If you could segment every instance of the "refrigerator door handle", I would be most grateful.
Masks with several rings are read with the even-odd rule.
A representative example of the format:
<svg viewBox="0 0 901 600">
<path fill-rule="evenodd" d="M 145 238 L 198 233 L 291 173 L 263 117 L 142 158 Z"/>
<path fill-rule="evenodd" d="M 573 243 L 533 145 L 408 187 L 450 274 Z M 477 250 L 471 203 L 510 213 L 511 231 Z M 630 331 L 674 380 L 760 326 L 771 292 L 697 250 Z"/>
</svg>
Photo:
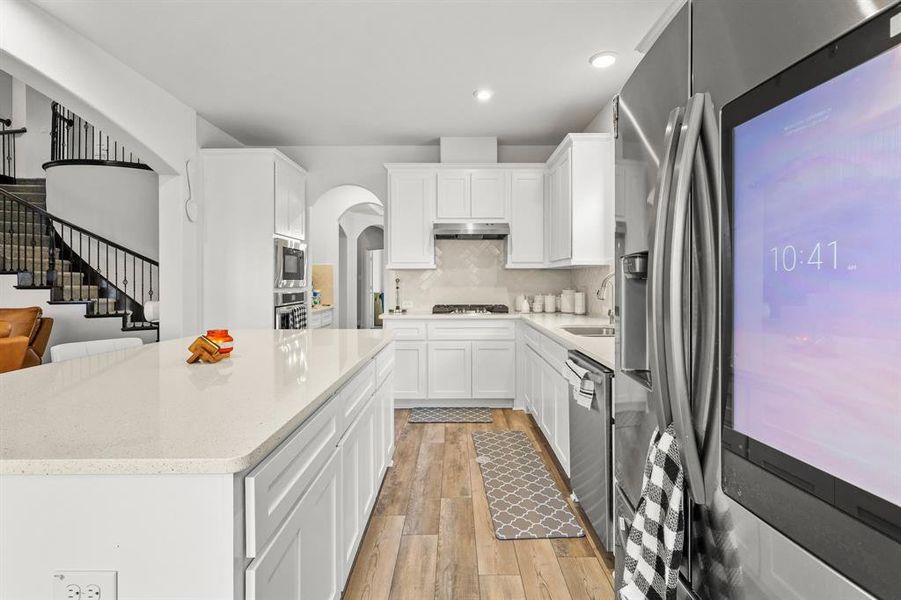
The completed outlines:
<svg viewBox="0 0 901 600">
<path fill-rule="evenodd" d="M 670 202 L 673 168 L 682 122 L 683 108 L 677 107 L 672 110 L 669 116 L 666 130 L 663 160 L 659 167 L 656 185 L 656 215 L 654 232 L 649 260 L 647 314 L 649 355 L 652 392 L 655 402 L 658 425 L 662 432 L 672 420 L 670 405 L 667 368 L 664 342 L 666 333 L 664 327 L 663 315 L 665 303 L 665 290 L 664 279 L 667 260 Z"/>
<path fill-rule="evenodd" d="M 683 343 L 684 320 L 683 315 L 684 286 L 683 267 L 687 242 L 686 236 L 689 207 L 689 196 L 695 165 L 695 158 L 701 131 L 705 98 L 703 94 L 696 94 L 689 101 L 685 111 L 674 170 L 672 199 L 671 248 L 668 258 L 668 280 L 669 306 L 664 316 L 668 333 L 664 339 L 671 385 L 670 404 L 674 427 L 679 441 L 685 477 L 693 500 L 700 505 L 707 505 L 707 496 L 691 407 L 689 383 L 690 367 Z"/>
</svg>

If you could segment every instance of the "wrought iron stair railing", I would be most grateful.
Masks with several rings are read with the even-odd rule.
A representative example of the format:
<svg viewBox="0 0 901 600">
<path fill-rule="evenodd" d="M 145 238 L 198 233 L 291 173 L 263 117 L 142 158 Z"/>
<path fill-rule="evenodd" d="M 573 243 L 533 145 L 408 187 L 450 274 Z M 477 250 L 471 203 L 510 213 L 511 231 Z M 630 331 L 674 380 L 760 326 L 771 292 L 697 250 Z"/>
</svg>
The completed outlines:
<svg viewBox="0 0 901 600">
<path fill-rule="evenodd" d="M 11 129 L 12 122 L 11 119 L 0 117 L 0 164 L 0 182 L 14 182 L 16 177 L 16 137 L 28 131 L 24 127 L 20 128 Z"/>
<path fill-rule="evenodd" d="M 51 107 L 52 120 L 51 125 L 51 160 L 44 164 L 44 168 L 58 164 L 104 164 L 144 169 L 151 169 L 122 144 L 97 127 L 57 102 L 52 102 Z"/>
<path fill-rule="evenodd" d="M 0 273 L 17 274 L 18 288 L 50 289 L 50 303 L 85 303 L 87 318 L 121 317 L 123 330 L 157 330 L 159 325 L 146 320 L 143 309 L 146 303 L 159 298 L 159 266 L 157 261 L 55 216 L 8 191 L 0 189 Z"/>
</svg>

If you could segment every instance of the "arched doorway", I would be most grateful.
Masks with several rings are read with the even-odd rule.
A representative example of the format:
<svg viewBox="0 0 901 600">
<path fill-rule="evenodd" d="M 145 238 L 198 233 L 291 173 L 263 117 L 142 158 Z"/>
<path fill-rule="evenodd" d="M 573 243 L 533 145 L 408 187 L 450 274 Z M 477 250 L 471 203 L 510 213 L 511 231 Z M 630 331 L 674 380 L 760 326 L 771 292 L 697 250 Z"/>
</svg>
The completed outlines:
<svg viewBox="0 0 901 600">
<path fill-rule="evenodd" d="M 337 305 L 333 326 L 343 328 L 356 328 L 358 324 L 358 307 L 359 303 L 357 257 L 357 241 L 363 231 L 372 226 L 383 227 L 384 217 L 383 202 L 368 189 L 355 185 L 339 185 L 325 192 L 312 205 L 310 211 L 310 243 L 309 250 L 312 264 L 327 264 L 332 266 L 334 300 Z"/>
</svg>

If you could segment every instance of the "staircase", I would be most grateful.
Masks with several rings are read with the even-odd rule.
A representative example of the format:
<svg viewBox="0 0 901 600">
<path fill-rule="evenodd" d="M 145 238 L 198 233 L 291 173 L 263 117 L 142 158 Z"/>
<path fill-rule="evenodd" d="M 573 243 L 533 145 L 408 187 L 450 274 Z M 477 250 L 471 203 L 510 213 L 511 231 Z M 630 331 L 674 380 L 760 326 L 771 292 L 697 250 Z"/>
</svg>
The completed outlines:
<svg viewBox="0 0 901 600">
<path fill-rule="evenodd" d="M 158 324 L 149 322 L 144 317 L 142 305 L 158 297 L 159 268 L 157 262 L 48 213 L 46 209 L 45 179 L 26 180 L 20 179 L 13 183 L 0 183 L 0 274 L 17 274 L 17 289 L 41 289 L 50 291 L 50 304 L 84 304 L 86 319 L 121 319 L 121 331 L 158 331 Z"/>
</svg>

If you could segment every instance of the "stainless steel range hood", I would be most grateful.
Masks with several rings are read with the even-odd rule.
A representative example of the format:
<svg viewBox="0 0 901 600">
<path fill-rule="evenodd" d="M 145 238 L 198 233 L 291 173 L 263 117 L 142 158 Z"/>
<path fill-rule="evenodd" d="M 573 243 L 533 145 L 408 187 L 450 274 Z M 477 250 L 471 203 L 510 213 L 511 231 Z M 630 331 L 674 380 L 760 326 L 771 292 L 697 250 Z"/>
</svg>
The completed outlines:
<svg viewBox="0 0 901 600">
<path fill-rule="evenodd" d="M 504 239 L 509 235 L 510 229 L 508 223 L 476 223 L 466 222 L 464 223 L 435 223 L 433 229 L 435 239 L 478 240 L 483 240 Z"/>
</svg>

